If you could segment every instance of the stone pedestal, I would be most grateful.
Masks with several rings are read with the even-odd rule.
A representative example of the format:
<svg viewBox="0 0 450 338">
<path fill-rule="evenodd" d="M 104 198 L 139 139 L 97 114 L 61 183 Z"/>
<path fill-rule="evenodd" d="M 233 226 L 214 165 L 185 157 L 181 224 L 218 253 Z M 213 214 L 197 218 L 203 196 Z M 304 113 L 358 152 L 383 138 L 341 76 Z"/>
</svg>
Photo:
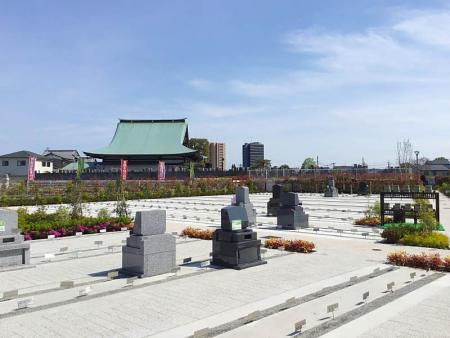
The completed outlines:
<svg viewBox="0 0 450 338">
<path fill-rule="evenodd" d="M 257 233 L 250 229 L 247 229 L 248 225 L 247 212 L 242 206 L 229 206 L 221 209 L 221 228 L 215 231 L 213 239 L 213 249 L 212 264 L 222 266 L 238 270 L 267 263 L 261 260 L 261 255 L 260 251 L 261 241 L 257 239 Z"/>
<path fill-rule="evenodd" d="M 277 216 L 281 203 L 280 199 L 282 190 L 282 185 L 276 184 L 272 186 L 272 198 L 268 201 L 267 206 L 267 216 Z"/>
<path fill-rule="evenodd" d="M 324 197 L 338 197 L 338 190 L 335 186 L 335 182 L 333 178 L 329 178 L 328 181 L 327 185 L 325 190 Z"/>
<path fill-rule="evenodd" d="M 304 210 L 299 201 L 298 194 L 290 192 L 283 192 L 281 195 L 281 206 L 278 212 L 277 219 L 277 223 L 279 228 L 292 230 L 302 228 L 307 228 L 309 225 L 309 215 L 304 212 Z"/>
<path fill-rule="evenodd" d="M 18 229 L 18 219 L 16 211 L 4 209 L 0 209 L 0 268 L 15 267 L 13 266 L 28 265 L 30 262 L 30 244 L 25 242 L 24 242 L 22 234 L 21 236 Z"/>
<path fill-rule="evenodd" d="M 249 226 L 254 226 L 256 223 L 256 209 L 254 209 L 253 205 L 250 201 L 249 196 L 249 191 L 248 187 L 244 186 L 241 186 L 236 188 L 236 201 L 235 206 L 240 206 L 244 208 L 247 214 L 247 218 L 248 220 Z"/>
<path fill-rule="evenodd" d="M 151 210 L 147 211 L 140 211 L 136 212 L 135 223 L 133 230 L 130 236 L 127 240 L 126 246 L 122 246 L 122 272 L 126 274 L 147 277 L 172 272 L 176 265 L 176 240 L 174 236 L 165 233 L 166 229 L 166 214 L 165 210 Z"/>
</svg>

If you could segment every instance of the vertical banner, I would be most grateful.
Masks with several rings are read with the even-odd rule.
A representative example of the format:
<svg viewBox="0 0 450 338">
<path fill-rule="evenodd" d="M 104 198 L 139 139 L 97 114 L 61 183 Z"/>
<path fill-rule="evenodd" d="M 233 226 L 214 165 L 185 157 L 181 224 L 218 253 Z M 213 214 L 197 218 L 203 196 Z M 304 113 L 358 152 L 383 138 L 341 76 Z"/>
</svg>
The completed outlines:
<svg viewBox="0 0 450 338">
<path fill-rule="evenodd" d="M 158 164 L 158 175 L 157 179 L 160 180 L 165 180 L 165 162 L 163 161 L 159 161 Z"/>
<path fill-rule="evenodd" d="M 120 176 L 121 174 L 121 179 L 125 181 L 126 179 L 127 181 L 128 173 L 128 160 L 123 160 L 122 158 L 121 163 L 121 169 Z"/>
<path fill-rule="evenodd" d="M 82 173 L 84 169 L 84 159 L 82 158 L 78 158 L 77 163 L 77 171 L 76 175 L 77 179 L 80 179 Z"/>
<path fill-rule="evenodd" d="M 192 162 L 190 162 L 190 179 L 194 179 L 194 174 L 195 176 L 194 169 L 194 163 Z"/>
<path fill-rule="evenodd" d="M 30 156 L 28 162 L 28 181 L 34 181 L 35 179 L 35 171 L 36 161 L 36 157 L 32 156 Z"/>
</svg>

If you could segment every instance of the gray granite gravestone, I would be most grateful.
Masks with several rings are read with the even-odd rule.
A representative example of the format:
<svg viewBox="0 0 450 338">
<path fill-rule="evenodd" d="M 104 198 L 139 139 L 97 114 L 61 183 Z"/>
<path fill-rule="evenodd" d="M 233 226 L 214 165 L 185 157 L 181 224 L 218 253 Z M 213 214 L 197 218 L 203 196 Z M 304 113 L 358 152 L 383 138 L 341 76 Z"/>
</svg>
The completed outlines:
<svg viewBox="0 0 450 338">
<path fill-rule="evenodd" d="M 297 193 L 287 192 L 283 192 L 281 195 L 281 206 L 278 212 L 277 219 L 277 224 L 279 228 L 286 229 L 290 229 L 307 228 L 309 225 L 309 215 L 305 213 L 303 208 L 301 204 Z"/>
<path fill-rule="evenodd" d="M 338 197 L 338 190 L 335 186 L 335 183 L 334 178 L 330 177 L 328 180 L 326 188 L 324 195 L 324 197 Z"/>
<path fill-rule="evenodd" d="M 147 211 L 140 211 L 136 212 L 135 223 L 133 230 L 126 242 L 126 246 L 122 246 L 122 272 L 131 275 L 138 275 L 144 277 L 153 276 L 170 272 L 176 267 L 176 240 L 173 235 L 165 233 L 166 229 L 166 210 L 149 210 Z"/>
<path fill-rule="evenodd" d="M 235 206 L 240 206 L 244 208 L 246 210 L 249 226 L 252 226 L 256 224 L 256 209 L 254 209 L 253 205 L 250 201 L 249 196 L 249 191 L 248 187 L 244 186 L 241 186 L 236 188 L 236 201 L 234 205 Z"/>
<path fill-rule="evenodd" d="M 18 227 L 18 219 L 16 211 L 4 209 L 0 209 L 0 268 L 15 266 L 26 265 L 30 264 L 30 244 L 24 242 L 23 237 L 19 232 Z"/>
<path fill-rule="evenodd" d="M 247 212 L 243 206 L 228 206 L 221 209 L 221 228 L 216 230 L 213 237 L 212 264 L 232 268 L 238 270 L 267 263 L 261 259 L 261 253 L 260 251 L 261 241 L 257 239 L 257 233 L 252 230 L 247 228 L 249 224 L 247 216 Z"/>
<path fill-rule="evenodd" d="M 272 198 L 268 201 L 267 206 L 267 215 L 270 216 L 277 216 L 278 211 L 281 205 L 280 199 L 283 188 L 281 184 L 274 184 L 272 188 Z"/>
</svg>

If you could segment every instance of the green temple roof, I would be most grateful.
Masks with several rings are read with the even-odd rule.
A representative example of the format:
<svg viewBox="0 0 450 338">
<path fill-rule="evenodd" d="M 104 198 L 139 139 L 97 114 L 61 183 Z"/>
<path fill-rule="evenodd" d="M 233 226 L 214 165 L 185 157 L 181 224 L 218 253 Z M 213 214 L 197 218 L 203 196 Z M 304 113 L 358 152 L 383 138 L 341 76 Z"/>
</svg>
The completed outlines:
<svg viewBox="0 0 450 338">
<path fill-rule="evenodd" d="M 158 157 L 171 156 L 192 157 L 197 155 L 197 151 L 189 148 L 186 145 L 188 141 L 188 127 L 185 119 L 169 120 L 126 120 L 120 119 L 113 138 L 108 146 L 89 152 L 85 152 L 86 155 L 98 158 L 133 158 Z"/>
</svg>

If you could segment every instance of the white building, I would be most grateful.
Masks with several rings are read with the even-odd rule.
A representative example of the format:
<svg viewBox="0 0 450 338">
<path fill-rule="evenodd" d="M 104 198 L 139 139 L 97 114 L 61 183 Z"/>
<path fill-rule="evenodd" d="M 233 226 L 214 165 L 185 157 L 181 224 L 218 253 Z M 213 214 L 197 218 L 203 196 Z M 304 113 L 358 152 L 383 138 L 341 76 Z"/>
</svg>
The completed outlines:
<svg viewBox="0 0 450 338">
<path fill-rule="evenodd" d="M 30 157 L 36 157 L 35 170 L 36 173 L 40 173 L 53 172 L 53 163 L 47 158 L 41 155 L 28 151 L 20 151 L 8 154 L 0 156 L 0 175 L 4 176 L 7 174 L 12 177 L 17 176 L 22 176 L 26 177 L 28 175 L 29 161 Z"/>
</svg>

